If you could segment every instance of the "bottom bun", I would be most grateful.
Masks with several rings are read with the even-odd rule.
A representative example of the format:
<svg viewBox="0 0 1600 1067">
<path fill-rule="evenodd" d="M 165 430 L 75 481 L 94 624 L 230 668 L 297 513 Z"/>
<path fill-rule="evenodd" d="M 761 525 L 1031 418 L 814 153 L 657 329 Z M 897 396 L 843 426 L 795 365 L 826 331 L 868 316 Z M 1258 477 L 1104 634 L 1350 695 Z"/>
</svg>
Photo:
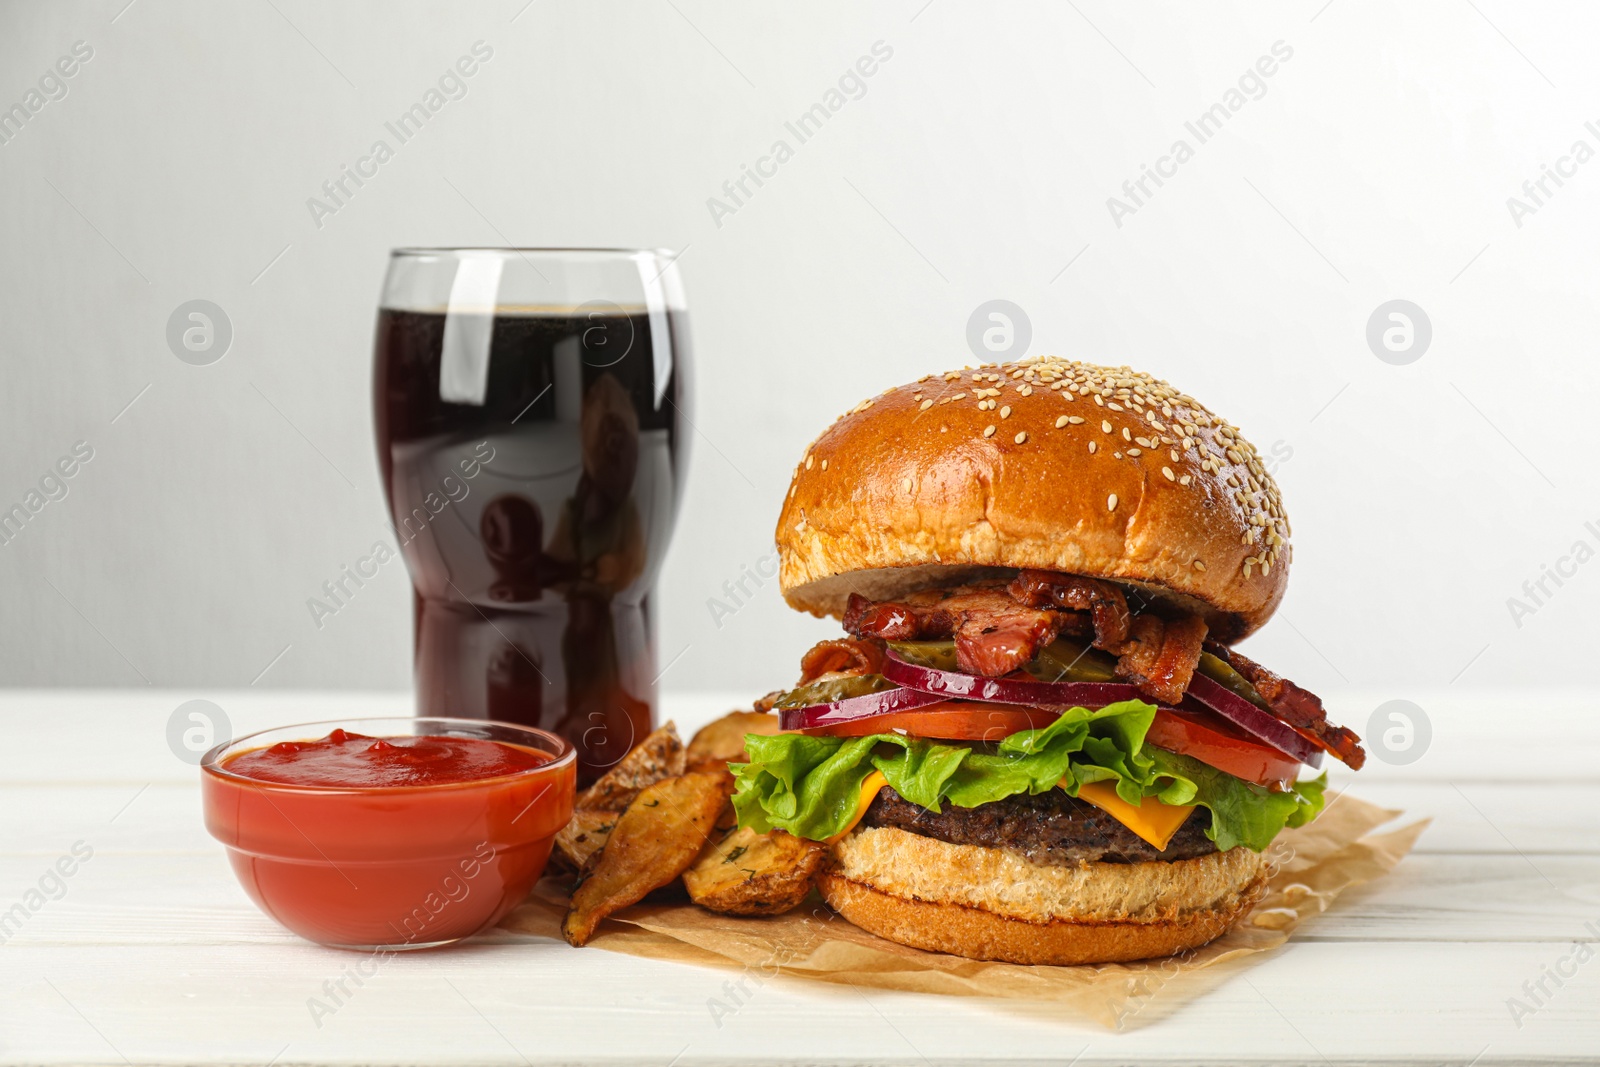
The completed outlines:
<svg viewBox="0 0 1600 1067">
<path fill-rule="evenodd" d="M 1118 962 L 1170 955 L 1203 945 L 1223 934 L 1253 906 L 1264 890 L 1266 875 L 1259 856 L 1242 848 L 1181 861 L 1131 864 L 1092 863 L 1077 867 L 1038 866 L 1009 850 L 946 843 L 889 827 L 860 830 L 832 846 L 833 866 L 817 882 L 827 904 L 857 927 L 904 945 L 981 960 L 1060 965 Z"/>
</svg>

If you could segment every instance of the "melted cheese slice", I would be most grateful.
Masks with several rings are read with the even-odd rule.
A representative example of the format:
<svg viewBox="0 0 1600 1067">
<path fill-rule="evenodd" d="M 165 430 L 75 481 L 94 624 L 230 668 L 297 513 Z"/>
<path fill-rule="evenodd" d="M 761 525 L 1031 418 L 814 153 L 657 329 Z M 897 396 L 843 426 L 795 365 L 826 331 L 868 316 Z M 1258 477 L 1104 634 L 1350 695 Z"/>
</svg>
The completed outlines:
<svg viewBox="0 0 1600 1067">
<path fill-rule="evenodd" d="M 1103 810 L 1158 850 L 1165 850 L 1171 839 L 1193 811 L 1195 806 L 1178 806 L 1165 804 L 1153 797 L 1145 797 L 1139 806 L 1128 804 L 1116 793 L 1114 784 L 1111 780 L 1087 784 L 1079 789 L 1079 798 Z M 882 771 L 875 770 L 862 782 L 856 812 L 844 830 L 830 840 L 836 841 L 851 833 L 860 823 L 878 792 L 888 784 Z"/>
<path fill-rule="evenodd" d="M 1083 785 L 1079 790 L 1079 798 L 1103 810 L 1158 850 L 1165 850 L 1171 839 L 1193 811 L 1195 806 L 1168 805 L 1153 797 L 1144 797 L 1138 807 L 1125 801 L 1116 793 L 1114 782 L 1108 780 Z"/>
<path fill-rule="evenodd" d="M 853 831 L 865 815 L 870 805 L 879 791 L 887 785 L 887 780 L 881 771 L 873 770 L 862 783 L 857 810 L 845 829 L 829 840 L 838 841 Z"/>
</svg>

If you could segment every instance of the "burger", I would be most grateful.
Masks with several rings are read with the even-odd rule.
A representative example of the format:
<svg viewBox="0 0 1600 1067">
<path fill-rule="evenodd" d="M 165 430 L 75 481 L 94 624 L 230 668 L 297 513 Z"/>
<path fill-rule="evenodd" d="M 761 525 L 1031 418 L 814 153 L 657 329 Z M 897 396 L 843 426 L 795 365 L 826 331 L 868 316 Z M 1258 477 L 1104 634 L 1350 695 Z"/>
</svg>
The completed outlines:
<svg viewBox="0 0 1600 1067">
<path fill-rule="evenodd" d="M 1328 721 L 1318 697 L 1235 649 L 1269 620 L 1285 593 L 1291 559 L 1289 523 L 1274 479 L 1240 431 L 1168 383 L 1130 369 L 1042 357 L 926 376 L 860 403 L 825 431 L 798 461 L 777 528 L 781 590 L 792 608 L 841 621 L 844 635 L 819 642 L 801 657 L 799 683 L 760 702 L 779 716 L 780 733 L 748 736 L 733 802 L 741 825 L 826 843 L 819 887 L 828 905 L 856 926 L 905 945 L 979 959 L 1043 965 L 1112 962 L 1175 954 L 1218 938 L 1260 899 L 1267 875 L 1264 853 L 1283 829 L 1305 825 L 1323 809 L 1325 777 L 1301 777 L 1329 755 L 1359 769 L 1365 756 L 1357 735 Z"/>
</svg>

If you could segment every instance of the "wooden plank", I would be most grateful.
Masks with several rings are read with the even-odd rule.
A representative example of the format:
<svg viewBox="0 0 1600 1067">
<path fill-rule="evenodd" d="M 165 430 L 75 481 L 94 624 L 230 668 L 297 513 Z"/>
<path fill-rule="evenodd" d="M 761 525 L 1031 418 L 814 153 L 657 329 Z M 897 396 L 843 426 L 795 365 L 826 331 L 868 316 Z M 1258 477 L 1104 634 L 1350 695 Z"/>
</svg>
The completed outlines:
<svg viewBox="0 0 1600 1067">
<path fill-rule="evenodd" d="M 38 753 L 40 757 L 8 767 L 7 782 L 133 783 L 193 781 L 195 768 L 174 755 L 167 742 L 167 723 L 181 703 L 198 698 L 210 700 L 224 711 L 234 736 L 295 723 L 368 716 L 410 716 L 414 698 L 407 692 L 245 690 L 214 692 L 147 690 L 0 690 L 0 726 L 21 750 Z M 674 718 L 686 738 L 702 724 L 741 704 L 747 708 L 751 697 L 732 694 L 668 694 L 663 698 L 660 719 Z"/>
<path fill-rule="evenodd" d="M 1418 852 L 1471 852 L 1600 855 L 1600 836 L 1583 823 L 1589 812 L 1600 817 L 1600 783 L 1557 783 L 1539 787 L 1493 783 L 1411 783 L 1361 780 L 1348 788 L 1363 800 L 1404 811 L 1406 821 L 1430 815 L 1435 821 L 1418 843 Z M 105 785 L 82 783 L 0 785 L 0 810 L 7 814 L 5 829 L 0 832 L 0 854 L 55 854 L 82 838 L 101 851 L 211 852 L 216 846 L 202 826 L 197 772 L 186 781 Z"/>
<path fill-rule="evenodd" d="M 1590 828 L 1600 816 L 1600 782 L 1561 782 L 1542 784 L 1505 783 L 1479 780 L 1452 782 L 1369 780 L 1358 778 L 1340 784 L 1362 800 L 1405 812 L 1404 821 L 1431 816 L 1433 823 L 1418 842 L 1417 852 L 1509 852 L 1600 855 L 1600 835 Z"/>
<path fill-rule="evenodd" d="M 223 708 L 235 735 L 288 724 L 346 717 L 411 714 L 411 696 L 401 693 L 254 691 L 206 693 L 153 690 L 123 691 L 0 690 L 0 724 L 23 750 L 41 754 L 39 759 L 18 762 L 7 774 L 9 782 L 132 783 L 135 787 L 150 782 L 194 782 L 197 769 L 174 754 L 167 741 L 168 722 L 181 703 L 203 697 Z"/>
<path fill-rule="evenodd" d="M 225 692 L 20 690 L 0 692 L 0 724 L 22 749 L 44 755 L 8 770 L 8 781 L 146 782 L 191 780 L 191 768 L 171 754 L 166 741 L 167 722 L 177 705 L 195 696 L 211 699 L 227 712 L 236 734 L 292 723 L 358 715 L 409 715 L 413 703 L 407 693 L 260 691 Z M 1423 757 L 1408 766 L 1393 766 L 1374 756 L 1356 780 L 1473 784 L 1490 779 L 1534 783 L 1600 781 L 1600 704 L 1591 693 L 1447 692 L 1410 695 L 1424 709 L 1432 724 L 1432 740 Z M 663 696 L 662 715 L 675 718 L 685 734 L 732 707 L 747 706 L 754 693 L 668 693 Z M 1338 717 L 1362 733 L 1383 697 L 1357 695 L 1329 700 Z M 1560 744 L 1515 744 L 1507 741 L 1507 724 L 1536 720 L 1542 738 L 1560 739 Z M 1349 773 L 1335 766 L 1335 782 Z"/>
<path fill-rule="evenodd" d="M 1348 891 L 1330 911 L 1303 928 L 1297 936 L 1326 939 L 1557 942 L 1582 935 L 1584 921 L 1600 922 L 1600 856 L 1488 854 L 1414 854 L 1380 882 Z M 98 853 L 67 881 L 64 895 L 42 907 L 10 935 L 8 946 L 32 945 L 282 943 L 291 938 L 257 911 L 236 883 L 219 848 L 201 853 Z M 51 856 L 0 856 L 0 909 L 7 908 L 46 875 Z M 56 888 L 47 878 L 46 892 Z"/>
<path fill-rule="evenodd" d="M 1282 1064 L 1450 1062 L 1488 1064 L 1571 1062 L 1600 1049 L 1600 963 L 1584 964 L 1518 1025 L 1506 1003 L 1571 951 L 1552 944 L 1434 945 L 1425 952 L 1406 944 L 1304 944 L 1228 972 L 1204 998 L 1171 1011 L 1155 998 L 1118 1033 L 1064 1018 L 1053 1006 L 875 992 L 781 978 L 734 987 L 735 973 L 618 956 L 541 941 L 397 956 L 381 963 L 359 988 L 346 976 L 364 957 L 301 945 L 55 949 L 10 946 L 0 956 L 0 1030 L 11 1062 L 172 1064 L 198 1062 L 373 1064 L 677 1063 L 968 1063 L 981 1057 L 1007 1063 L 1265 1063 Z M 325 984 L 343 978 L 349 994 L 334 1002 Z M 313 1018 L 313 997 L 338 1010 Z"/>
</svg>

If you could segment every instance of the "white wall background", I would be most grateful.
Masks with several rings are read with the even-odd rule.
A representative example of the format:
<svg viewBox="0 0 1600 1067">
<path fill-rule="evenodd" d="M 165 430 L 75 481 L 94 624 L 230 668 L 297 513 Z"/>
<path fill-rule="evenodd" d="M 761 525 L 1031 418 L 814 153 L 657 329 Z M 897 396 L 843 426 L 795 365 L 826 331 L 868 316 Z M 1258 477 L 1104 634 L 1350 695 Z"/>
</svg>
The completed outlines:
<svg viewBox="0 0 1600 1067">
<path fill-rule="evenodd" d="M 695 453 L 682 522 L 662 581 L 664 688 L 766 690 L 791 681 L 803 646 L 834 628 L 785 609 L 773 584 L 718 628 L 706 601 L 766 553 L 792 462 L 833 416 L 888 385 L 969 362 L 967 317 L 983 300 L 1015 300 L 1032 318 L 1032 350 L 1130 363 L 1168 378 L 1238 423 L 1263 451 L 1292 450 L 1278 472 L 1295 528 L 1295 573 L 1287 604 L 1251 653 L 1320 690 L 1578 685 L 1595 659 L 1600 562 L 1587 562 L 1518 626 L 1506 603 L 1581 540 L 1600 549 L 1594 417 L 1600 161 L 1585 165 L 1518 228 L 1505 202 L 1582 140 L 1600 150 L 1596 7 L 1492 0 L 968 4 L 949 0 L 756 6 L 688 0 L 450 4 L 108 1 L 0 5 L 0 108 L 19 102 L 78 40 L 94 55 L 0 152 L 0 508 L 18 501 L 80 439 L 95 456 L 0 554 L 0 685 L 397 687 L 409 681 L 409 584 L 398 562 L 318 631 L 304 602 L 383 531 L 368 392 L 374 306 L 390 246 L 412 244 L 667 246 L 681 249 L 698 365 Z M 480 39 L 494 57 L 341 211 L 315 226 L 307 202 Z M 1281 39 L 1294 56 L 1143 208 L 1116 227 L 1105 204 Z M 894 57 L 733 216 L 714 221 L 708 202 L 878 42 Z M 163 338 L 172 309 L 195 297 L 220 304 L 235 329 L 227 357 L 204 368 L 179 362 Z M 1408 367 L 1380 363 L 1364 341 L 1368 315 L 1394 297 L 1416 301 L 1433 322 L 1432 347 Z"/>
</svg>

